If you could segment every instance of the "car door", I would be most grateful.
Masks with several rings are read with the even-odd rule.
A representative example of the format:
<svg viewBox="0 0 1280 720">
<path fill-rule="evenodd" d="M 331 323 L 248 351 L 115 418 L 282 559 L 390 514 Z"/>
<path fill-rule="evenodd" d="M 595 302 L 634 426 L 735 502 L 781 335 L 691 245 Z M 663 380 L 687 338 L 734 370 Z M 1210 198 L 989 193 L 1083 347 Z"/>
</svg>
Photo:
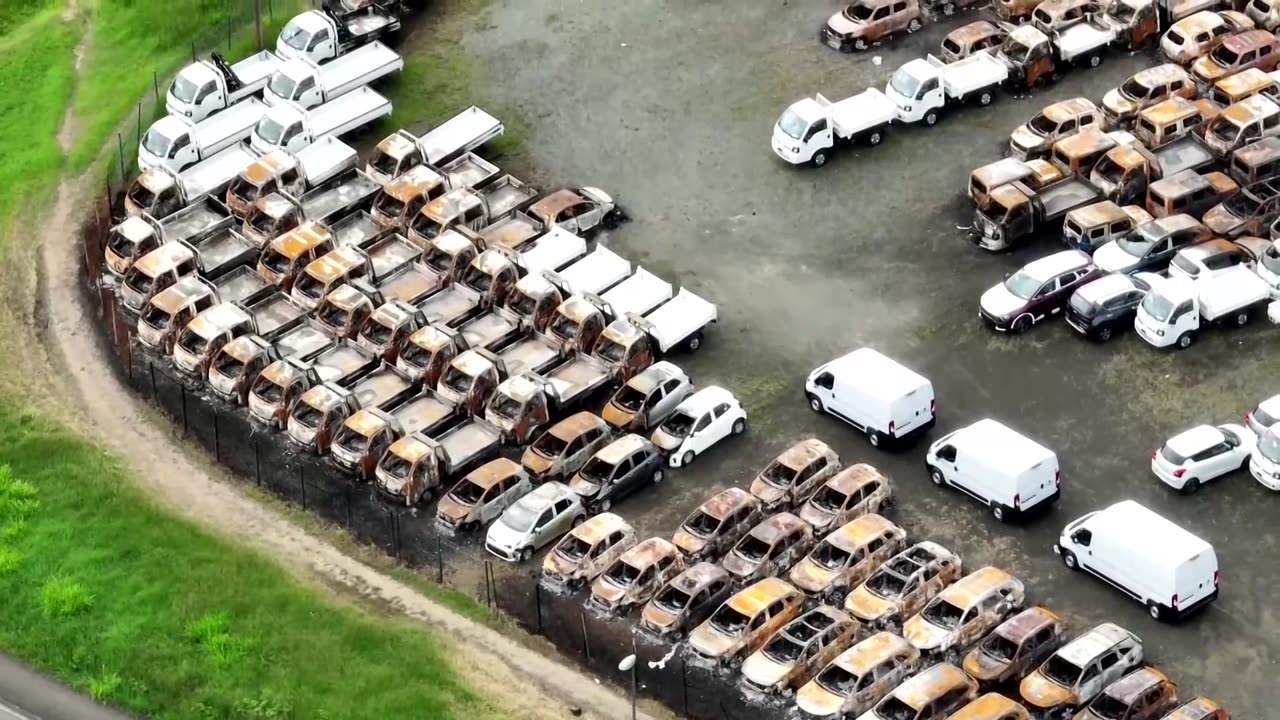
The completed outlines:
<svg viewBox="0 0 1280 720">
<path fill-rule="evenodd" d="M 636 454 L 625 458 L 615 465 L 610 484 L 606 491 L 613 501 L 618 501 L 634 490 L 638 474 L 635 470 Z"/>
<path fill-rule="evenodd" d="M 711 410 L 711 423 L 706 433 L 706 438 L 703 449 L 708 448 L 726 437 L 730 433 L 732 424 L 729 415 L 729 403 L 720 403 Z"/>
<path fill-rule="evenodd" d="M 656 418 L 659 416 L 659 408 L 665 397 L 666 382 L 654 387 L 644 401 L 641 412 L 635 421 L 637 425 L 642 431 L 657 424 Z"/>
<path fill-rule="evenodd" d="M 825 462 L 825 458 L 820 457 L 813 460 L 797 473 L 791 487 L 791 504 L 796 505 L 800 504 L 801 499 L 807 497 L 814 488 L 819 469 Z"/>
<path fill-rule="evenodd" d="M 600 203 L 590 200 L 584 200 L 576 205 L 577 223 L 580 232 L 587 232 L 593 230 L 601 221 L 603 214 L 603 208 Z"/>
<path fill-rule="evenodd" d="M 713 430 L 713 412 L 709 410 L 697 418 L 689 435 L 678 450 L 689 451 L 700 454 L 715 442 Z"/>
<path fill-rule="evenodd" d="M 864 37 L 870 42 L 873 42 L 893 31 L 891 24 L 889 4 L 885 4 L 874 11 L 871 17 L 865 25 Z"/>
<path fill-rule="evenodd" d="M 559 505 L 559 501 L 551 507 L 544 509 L 535 521 L 530 532 L 529 544 L 536 549 L 544 545 L 559 534 L 557 528 L 559 524 L 555 508 Z"/>
<path fill-rule="evenodd" d="M 656 408 L 656 417 L 651 418 L 650 425 L 656 425 L 666 419 L 689 394 L 687 386 L 682 393 L 682 385 L 686 384 L 679 378 L 671 378 L 663 383 L 664 396 Z"/>
<path fill-rule="evenodd" d="M 1196 454 L 1191 458 L 1197 463 L 1192 472 L 1201 480 L 1207 480 L 1218 476 L 1230 471 L 1239 464 L 1234 458 L 1231 452 L 1231 446 L 1224 442 L 1220 442 Z"/>
<path fill-rule="evenodd" d="M 550 524 L 551 532 L 549 539 L 556 537 L 568 531 L 572 524 L 574 517 L 572 512 L 573 506 L 573 501 L 569 498 L 561 498 L 554 503 L 552 507 L 553 516 Z"/>
<path fill-rule="evenodd" d="M 1059 288 L 1059 279 L 1055 277 L 1044 283 L 1036 292 L 1028 303 L 1026 309 L 1031 315 L 1033 323 L 1037 323 L 1047 317 L 1050 313 L 1055 295 Z"/>
</svg>

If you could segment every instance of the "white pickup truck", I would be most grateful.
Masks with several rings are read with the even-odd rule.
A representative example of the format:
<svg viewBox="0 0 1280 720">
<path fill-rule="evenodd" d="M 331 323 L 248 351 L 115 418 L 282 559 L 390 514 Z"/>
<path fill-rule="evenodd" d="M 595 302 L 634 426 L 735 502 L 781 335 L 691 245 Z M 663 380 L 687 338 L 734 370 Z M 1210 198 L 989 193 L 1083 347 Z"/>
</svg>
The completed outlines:
<svg viewBox="0 0 1280 720">
<path fill-rule="evenodd" d="M 502 121 L 473 104 L 419 138 L 404 130 L 399 130 L 380 141 L 368 158 L 366 172 L 380 182 L 384 183 L 402 174 L 417 165 L 428 164 L 437 167 L 467 152 L 473 151 L 505 132 Z"/>
<path fill-rule="evenodd" d="M 155 121 L 143 136 L 138 148 L 138 167 L 142 170 L 158 166 L 164 166 L 176 171 L 180 171 L 246 139 L 267 111 L 269 107 L 258 98 L 248 98 L 224 111 L 198 122 L 181 116 L 169 115 Z"/>
<path fill-rule="evenodd" d="M 373 6 L 340 17 L 326 8 L 308 11 L 294 17 L 285 25 L 277 39 L 276 53 L 282 58 L 289 59 L 306 57 L 318 63 L 324 63 L 337 58 L 363 45 L 399 30 L 401 23 L 397 15 Z"/>
<path fill-rule="evenodd" d="M 261 92 L 274 71 L 280 66 L 280 59 L 269 51 L 263 50 L 229 66 L 221 53 L 214 52 L 208 60 L 197 61 L 181 69 L 171 83 L 166 94 L 166 109 L 170 114 L 182 116 L 197 122 Z"/>
<path fill-rule="evenodd" d="M 816 168 L 825 165 L 831 153 L 838 145 L 864 139 L 871 145 L 878 145 L 883 138 L 884 131 L 897 116 L 897 105 L 878 89 L 870 88 L 861 93 L 833 103 L 821 94 L 794 102 L 782 115 L 773 128 L 772 147 L 777 156 L 792 164 L 812 163 Z"/>
<path fill-rule="evenodd" d="M 326 65 L 320 65 L 310 58 L 302 57 L 287 61 L 274 71 L 264 91 L 264 100 L 272 106 L 290 100 L 305 108 L 310 108 L 330 101 L 402 69 L 404 64 L 401 56 L 380 42 L 375 42 L 359 48 Z"/>
<path fill-rule="evenodd" d="M 391 101 L 364 86 L 317 107 L 308 110 L 293 102 L 285 102 L 269 108 L 252 130 L 250 144 L 258 152 L 263 154 L 278 149 L 295 153 L 325 135 L 340 136 L 388 115 L 393 111 Z"/>
<path fill-rule="evenodd" d="M 1271 301 L 1269 288 L 1266 282 L 1245 265 L 1204 280 L 1167 279 L 1154 285 L 1139 306 L 1134 322 L 1137 334 L 1150 344 L 1161 348 L 1173 346 L 1183 350 L 1193 344 L 1202 326 L 1219 323 L 1240 327 L 1248 324 L 1254 312 L 1266 307 Z"/>
<path fill-rule="evenodd" d="M 228 184 L 256 159 L 256 155 L 242 142 L 179 172 L 161 165 L 143 171 L 134 179 L 125 195 L 125 207 L 129 215 L 148 214 L 157 219 L 164 218 L 187 206 L 214 194 L 221 194 Z"/>
<path fill-rule="evenodd" d="M 991 103 L 999 86 L 1007 80 L 1009 71 L 1006 65 L 989 54 L 980 52 L 948 65 L 931 54 L 925 59 L 914 59 L 901 66 L 886 85 L 885 94 L 897 106 L 897 120 L 906 123 L 924 122 L 928 126 L 934 125 L 943 109 L 972 99 L 984 106 Z"/>
</svg>

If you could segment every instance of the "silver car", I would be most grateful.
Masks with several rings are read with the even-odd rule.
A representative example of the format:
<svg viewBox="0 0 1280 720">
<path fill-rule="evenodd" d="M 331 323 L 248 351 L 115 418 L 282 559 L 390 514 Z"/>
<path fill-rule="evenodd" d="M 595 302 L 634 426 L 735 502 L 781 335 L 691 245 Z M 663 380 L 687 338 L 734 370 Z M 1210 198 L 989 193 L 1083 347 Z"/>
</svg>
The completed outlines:
<svg viewBox="0 0 1280 720">
<path fill-rule="evenodd" d="M 647 433 L 653 428 L 661 424 L 693 391 L 692 383 L 684 371 L 672 363 L 661 360 L 633 377 L 617 391 L 602 409 L 601 416 L 610 426 L 621 432 Z"/>
<path fill-rule="evenodd" d="M 485 546 L 489 552 L 507 561 L 527 561 L 535 551 L 582 522 L 587 517 L 578 495 L 561 482 L 549 482 L 538 487 L 522 497 L 510 507 L 488 528 Z"/>
</svg>

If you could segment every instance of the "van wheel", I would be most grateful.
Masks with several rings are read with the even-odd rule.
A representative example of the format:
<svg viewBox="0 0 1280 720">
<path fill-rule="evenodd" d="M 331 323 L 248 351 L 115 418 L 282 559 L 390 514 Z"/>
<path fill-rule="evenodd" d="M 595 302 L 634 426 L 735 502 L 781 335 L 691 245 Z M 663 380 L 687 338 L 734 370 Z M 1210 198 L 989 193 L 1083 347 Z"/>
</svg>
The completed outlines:
<svg viewBox="0 0 1280 720">
<path fill-rule="evenodd" d="M 817 413 L 821 413 L 825 410 L 820 399 L 815 395 L 810 394 L 808 397 L 808 403 L 811 410 Z"/>
<path fill-rule="evenodd" d="M 1185 481 L 1181 489 L 1182 493 L 1187 495 L 1194 494 L 1199 491 L 1201 484 L 1199 480 L 1195 478 L 1191 478 Z"/>
<path fill-rule="evenodd" d="M 923 26 L 919 18 L 913 18 L 909 23 L 907 27 L 907 33 L 913 33 L 919 30 Z"/>
<path fill-rule="evenodd" d="M 873 430 L 867 430 L 867 439 L 870 445 L 874 448 L 878 448 L 882 445 L 883 436 L 879 433 Z"/>
<path fill-rule="evenodd" d="M 1250 316 L 1247 310 L 1246 311 L 1242 311 L 1236 315 L 1235 319 L 1235 323 L 1237 327 L 1242 327 L 1248 324 Z"/>
<path fill-rule="evenodd" d="M 1190 347 L 1194 343 L 1195 337 L 1193 332 L 1186 332 L 1177 339 L 1176 344 L 1178 349 L 1185 349 Z"/>
<path fill-rule="evenodd" d="M 937 487 L 944 487 L 946 484 L 945 478 L 939 468 L 933 467 L 930 472 L 930 479 Z"/>
<path fill-rule="evenodd" d="M 1002 505 L 996 504 L 992 506 L 992 516 L 998 521 L 1002 523 L 1006 521 L 1006 516 L 1005 509 Z"/>
<path fill-rule="evenodd" d="M 1149 615 L 1154 619 L 1158 621 L 1163 620 L 1164 614 L 1159 605 L 1153 602 L 1149 602 L 1147 605 Z"/>
<path fill-rule="evenodd" d="M 814 167 L 821 167 L 825 165 L 828 158 L 826 150 L 819 150 L 811 157 L 811 162 Z"/>
<path fill-rule="evenodd" d="M 703 336 L 702 331 L 697 331 L 686 342 L 686 347 L 689 352 L 695 352 L 701 347 Z"/>
<path fill-rule="evenodd" d="M 1079 569 L 1077 558 L 1071 551 L 1063 550 L 1062 553 L 1062 560 L 1064 565 L 1070 570 L 1074 571 Z"/>
<path fill-rule="evenodd" d="M 744 418 L 740 418 L 734 422 L 731 431 L 733 435 L 741 435 L 746 429 L 746 421 Z"/>
</svg>

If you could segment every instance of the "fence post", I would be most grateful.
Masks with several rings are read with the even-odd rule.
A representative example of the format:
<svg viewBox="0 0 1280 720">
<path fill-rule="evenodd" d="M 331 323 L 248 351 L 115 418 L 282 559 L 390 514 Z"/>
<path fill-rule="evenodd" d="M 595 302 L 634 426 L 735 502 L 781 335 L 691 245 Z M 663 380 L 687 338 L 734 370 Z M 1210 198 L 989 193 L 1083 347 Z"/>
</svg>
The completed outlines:
<svg viewBox="0 0 1280 720">
<path fill-rule="evenodd" d="M 219 426 L 218 420 L 220 413 L 216 405 L 213 405 L 213 423 L 215 451 L 215 459 L 220 462 L 220 449 Z"/>
<path fill-rule="evenodd" d="M 305 510 L 307 506 L 306 498 L 305 483 L 305 465 L 300 463 L 298 472 L 301 495 L 302 506 Z"/>
<path fill-rule="evenodd" d="M 255 481 L 258 487 L 261 487 L 261 470 L 260 455 L 258 435 L 255 432 L 252 436 L 255 459 Z M 252 427 L 250 431 L 252 432 Z"/>
<path fill-rule="evenodd" d="M 158 395 L 155 377 L 155 363 L 148 361 L 148 365 L 150 374 L 152 394 L 152 401 L 158 403 Z"/>
<path fill-rule="evenodd" d="M 194 41 L 192 41 L 190 46 L 191 52 L 191 60 L 194 64 L 197 60 L 196 52 L 194 46 Z"/>
<path fill-rule="evenodd" d="M 182 419 L 183 424 L 184 438 L 190 433 L 189 428 L 187 412 L 187 398 L 185 385 L 180 383 Z"/>
<path fill-rule="evenodd" d="M 353 521 L 352 517 L 350 491 L 350 485 L 343 485 L 344 504 L 346 511 L 346 526 L 349 531 L 352 529 Z"/>
<path fill-rule="evenodd" d="M 687 662 L 683 654 L 681 657 L 681 671 L 682 691 L 684 715 L 685 717 L 689 717 L 688 687 L 687 678 Z"/>
<path fill-rule="evenodd" d="M 492 596 L 490 591 L 491 585 L 490 586 L 492 569 L 489 560 L 484 560 L 484 578 L 486 607 L 492 611 Z"/>
<path fill-rule="evenodd" d="M 542 607 L 541 594 L 541 586 L 535 577 L 534 582 L 535 608 L 536 614 L 536 630 L 537 634 L 542 634 L 542 628 L 541 611 Z"/>
<path fill-rule="evenodd" d="M 140 99 L 137 105 L 137 120 L 136 139 L 136 143 L 141 143 L 141 128 L 142 102 Z"/>
<path fill-rule="evenodd" d="M 585 621 L 585 611 L 580 614 L 580 619 L 583 641 L 584 653 L 587 660 L 589 663 L 591 660 L 591 656 L 587 628 Z"/>
<path fill-rule="evenodd" d="M 130 386 L 132 390 L 132 384 L 134 380 L 134 366 L 131 343 L 126 343 L 126 348 L 128 360 L 128 367 Z M 110 311 L 114 315 L 118 315 L 118 310 L 113 301 L 110 307 Z"/>
<path fill-rule="evenodd" d="M 442 542 L 440 535 L 437 532 L 436 539 L 437 571 L 437 584 L 443 584 L 443 565 Z"/>
<path fill-rule="evenodd" d="M 153 92 L 155 100 L 158 105 L 160 101 L 158 90 L 158 72 L 153 69 Z"/>
<path fill-rule="evenodd" d="M 123 155 L 123 146 L 122 135 L 119 131 L 117 134 L 118 146 L 118 161 L 122 186 L 125 178 L 125 169 Z"/>
<path fill-rule="evenodd" d="M 227 48 L 227 52 L 229 53 L 231 48 L 232 32 L 232 23 L 230 15 L 228 14 L 226 22 Z"/>
<path fill-rule="evenodd" d="M 114 218 L 113 195 L 110 180 L 110 173 L 108 170 L 108 176 L 105 182 L 106 188 L 105 187 L 106 192 L 108 216 L 108 223 Z"/>
</svg>

